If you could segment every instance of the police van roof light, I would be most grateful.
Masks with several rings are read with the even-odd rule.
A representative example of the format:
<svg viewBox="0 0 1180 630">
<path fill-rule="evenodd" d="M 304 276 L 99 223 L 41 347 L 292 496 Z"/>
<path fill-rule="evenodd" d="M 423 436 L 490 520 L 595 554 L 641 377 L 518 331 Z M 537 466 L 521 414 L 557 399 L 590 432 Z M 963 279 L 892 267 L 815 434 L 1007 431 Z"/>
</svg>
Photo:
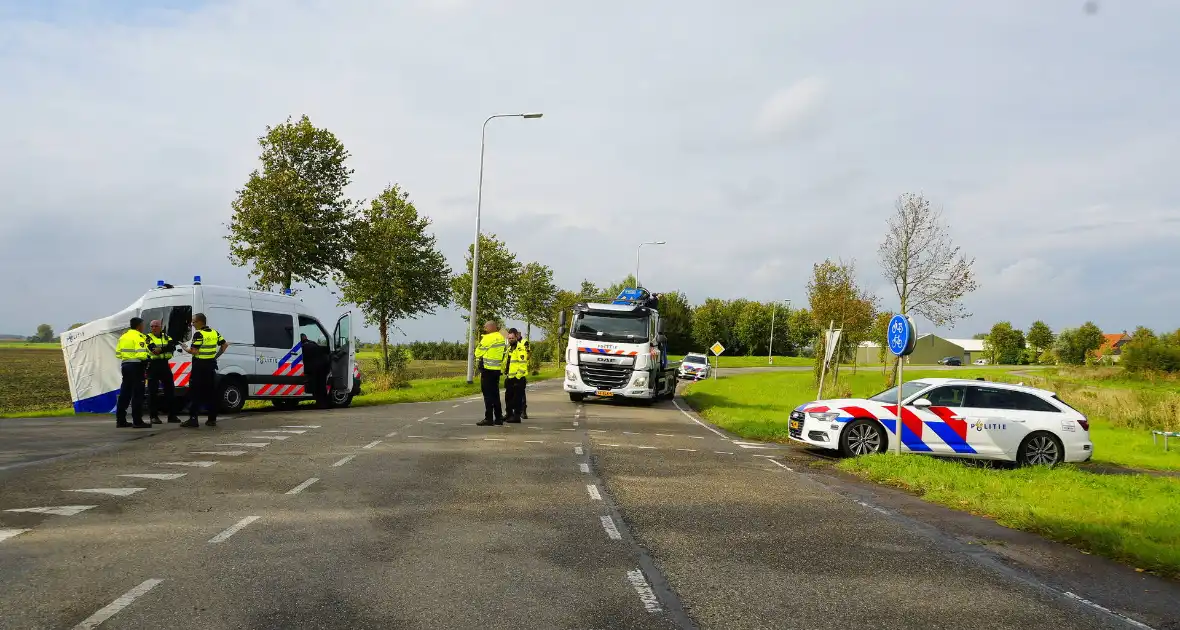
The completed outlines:
<svg viewBox="0 0 1180 630">
<path fill-rule="evenodd" d="M 193 284 L 196 285 L 200 285 L 201 283 L 201 276 L 199 275 L 195 275 L 193 279 Z"/>
<path fill-rule="evenodd" d="M 161 279 L 157 281 L 157 288 L 161 288 L 165 286 L 165 281 Z"/>
</svg>

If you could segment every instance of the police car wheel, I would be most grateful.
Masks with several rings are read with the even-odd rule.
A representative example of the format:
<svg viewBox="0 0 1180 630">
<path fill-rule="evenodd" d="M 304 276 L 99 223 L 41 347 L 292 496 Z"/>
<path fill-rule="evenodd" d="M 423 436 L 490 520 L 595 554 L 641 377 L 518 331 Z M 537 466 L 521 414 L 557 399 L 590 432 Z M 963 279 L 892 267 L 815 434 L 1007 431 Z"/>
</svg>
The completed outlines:
<svg viewBox="0 0 1180 630">
<path fill-rule="evenodd" d="M 840 452 L 847 457 L 859 456 L 874 453 L 884 452 L 887 444 L 884 432 L 878 423 L 865 419 L 860 419 L 852 422 L 841 432 L 839 440 Z"/>
<path fill-rule="evenodd" d="M 237 413 L 243 409 L 246 399 L 245 387 L 243 383 L 235 379 L 223 383 L 220 390 L 219 400 L 222 412 L 227 413 Z"/>
<path fill-rule="evenodd" d="M 1064 446 L 1057 437 L 1050 433 L 1043 431 L 1036 431 L 1027 436 L 1020 445 L 1017 456 L 1017 463 L 1021 466 L 1045 466 L 1052 467 L 1064 460 Z"/>
</svg>

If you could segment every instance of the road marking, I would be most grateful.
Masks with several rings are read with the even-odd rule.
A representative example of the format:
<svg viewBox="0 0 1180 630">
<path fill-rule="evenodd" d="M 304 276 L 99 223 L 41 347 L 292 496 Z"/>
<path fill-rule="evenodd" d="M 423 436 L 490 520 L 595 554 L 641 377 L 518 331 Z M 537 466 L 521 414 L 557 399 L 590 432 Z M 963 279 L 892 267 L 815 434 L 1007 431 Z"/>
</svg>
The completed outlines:
<svg viewBox="0 0 1180 630">
<path fill-rule="evenodd" d="M 215 446 L 236 446 L 243 447 L 262 448 L 268 446 L 271 442 L 247 442 L 245 443 L 220 443 Z"/>
<path fill-rule="evenodd" d="M 609 538 L 613 540 L 621 540 L 622 537 L 611 516 L 605 515 L 600 517 L 601 523 Z"/>
<path fill-rule="evenodd" d="M 604 444 L 601 446 L 612 447 L 620 447 L 623 445 L 619 444 L 613 444 L 607 443 L 609 444 Z"/>
<path fill-rule="evenodd" d="M 576 455 L 582 455 L 584 454 L 583 447 L 581 446 L 575 446 L 574 451 Z"/>
<path fill-rule="evenodd" d="M 688 438 L 693 439 L 705 439 L 705 437 L 703 436 L 687 436 Z"/>
<path fill-rule="evenodd" d="M 382 440 L 375 440 L 367 444 L 362 447 L 364 449 L 371 449 L 380 444 Z"/>
<path fill-rule="evenodd" d="M 205 468 L 210 467 L 216 464 L 216 461 L 185 461 L 181 462 L 160 462 L 156 465 L 170 465 L 194 467 L 201 467 Z"/>
<path fill-rule="evenodd" d="M 294 495 L 298 494 L 308 487 L 317 482 L 320 479 L 312 477 L 303 482 L 285 493 L 287 495 Z"/>
<path fill-rule="evenodd" d="M 691 452 L 696 452 L 697 449 L 685 448 L 677 448 L 676 450 L 680 451 Z"/>
<path fill-rule="evenodd" d="M 602 497 L 597 486 L 593 484 L 587 484 L 587 490 L 589 495 L 591 499 L 601 501 Z"/>
<path fill-rule="evenodd" d="M 862 506 L 876 511 L 880 513 L 885 515 L 889 515 L 889 512 L 881 508 L 862 501 L 857 500 L 856 503 Z"/>
<path fill-rule="evenodd" d="M 725 434 L 710 426 L 696 419 L 683 408 L 682 408 L 678 402 L 674 400 L 674 405 L 683 415 L 691 420 L 695 423 L 703 427 L 717 435 L 725 439 L 729 439 Z"/>
<path fill-rule="evenodd" d="M 579 466 L 579 470 L 583 473 L 588 473 L 590 472 L 589 465 L 586 463 L 580 463 Z"/>
<path fill-rule="evenodd" d="M 443 422 L 431 422 L 431 424 L 436 425 L 445 425 L 445 423 Z"/>
<path fill-rule="evenodd" d="M 280 440 L 279 441 L 290 439 L 293 436 L 285 435 L 275 435 L 271 436 L 253 435 L 244 436 L 245 439 Z"/>
<path fill-rule="evenodd" d="M 458 404 L 454 404 L 456 405 L 452 405 L 452 408 L 457 408 L 461 405 Z"/>
<path fill-rule="evenodd" d="M 67 506 L 52 506 L 12 509 L 7 509 L 6 512 L 48 514 L 62 516 L 72 516 L 87 510 L 97 507 L 93 505 L 69 505 Z"/>
<path fill-rule="evenodd" d="M 452 437 L 449 439 L 460 440 L 466 440 L 470 438 L 466 437 Z"/>
<path fill-rule="evenodd" d="M 174 480 L 187 475 L 187 473 L 134 473 L 132 474 L 121 474 L 117 476 L 123 477 L 138 478 L 158 480 Z"/>
<path fill-rule="evenodd" d="M 577 429 L 569 428 L 565 428 L 560 430 L 564 431 L 574 431 Z"/>
<path fill-rule="evenodd" d="M 579 426 L 579 422 L 578 421 L 574 421 L 573 424 L 574 427 L 578 427 Z"/>
<path fill-rule="evenodd" d="M 627 578 L 639 597 L 645 608 L 650 614 L 662 611 L 659 601 L 654 592 L 646 580 L 641 570 L 637 568 L 627 573 Z"/>
<path fill-rule="evenodd" d="M 794 472 L 793 469 L 778 461 L 769 457 L 773 456 L 762 456 L 767 457 L 769 461 L 790 472 Z"/>
<path fill-rule="evenodd" d="M 1120 619 L 1135 627 L 1147 630 L 1154 630 L 1152 627 L 1117 612 L 1111 610 L 1098 604 L 1073 593 L 1066 591 L 1064 595 L 1080 603 L 1084 604 L 1093 608 L 1111 615 Z"/>
<path fill-rule="evenodd" d="M 124 488 L 96 488 L 69 490 L 67 491 L 74 492 L 104 494 L 116 496 L 126 497 L 141 491 L 146 490 L 146 488 L 135 488 L 128 487 Z"/>
<path fill-rule="evenodd" d="M 652 446 L 637 446 L 638 449 L 645 449 L 649 450 L 651 449 L 655 449 L 658 447 Z"/>
<path fill-rule="evenodd" d="M 422 422 L 428 419 L 429 417 L 428 415 L 427 417 L 423 417 L 418 419 L 417 422 Z"/>
<path fill-rule="evenodd" d="M 398 432 L 394 431 L 396 432 L 392 432 L 385 435 L 385 437 L 394 437 L 399 434 L 398 433 Z"/>
<path fill-rule="evenodd" d="M 25 528 L 27 529 L 0 529 L 0 542 L 10 538 L 14 537 L 32 530 Z"/>
<path fill-rule="evenodd" d="M 483 438 L 483 441 L 506 441 L 506 439 L 504 438 Z"/>
<path fill-rule="evenodd" d="M 97 627 L 128 606 L 137 599 L 147 593 L 164 581 L 152 578 L 143 582 L 118 598 L 77 625 L 73 630 L 91 630 Z"/>
<path fill-rule="evenodd" d="M 543 441 L 539 440 L 525 440 L 525 443 L 535 443 L 540 444 L 544 443 Z"/>
<path fill-rule="evenodd" d="M 307 432 L 307 430 L 297 429 L 272 429 L 270 430 L 261 430 L 261 432 L 266 433 L 294 434 L 303 434 Z"/>
<path fill-rule="evenodd" d="M 211 544 L 223 542 L 239 531 L 260 518 L 259 516 L 248 516 L 231 526 L 208 541 Z"/>
<path fill-rule="evenodd" d="M 321 428 L 321 425 L 282 425 L 281 428 L 294 429 L 314 429 Z"/>
<path fill-rule="evenodd" d="M 439 415 L 443 413 L 444 413 L 445 410 L 440 410 L 436 412 L 432 415 Z"/>
<path fill-rule="evenodd" d="M 674 437 L 674 435 L 672 434 L 667 434 L 657 433 L 654 435 L 662 437 Z"/>
<path fill-rule="evenodd" d="M 221 456 L 239 456 L 244 454 L 248 451 L 235 450 L 230 451 L 200 451 L 192 452 L 192 454 L 208 455 Z"/>
<path fill-rule="evenodd" d="M 529 426 L 528 429 L 535 430 L 539 430 L 543 429 L 541 427 L 533 426 Z"/>
<path fill-rule="evenodd" d="M 424 438 L 427 436 L 419 435 L 408 435 L 405 437 L 410 438 Z"/>
<path fill-rule="evenodd" d="M 714 452 L 714 453 L 719 454 L 726 454 L 731 455 L 735 454 L 733 452 L 715 451 Z"/>
<path fill-rule="evenodd" d="M 349 455 L 344 457 L 338 461 L 331 465 L 334 467 L 338 467 L 342 466 L 350 461 L 356 457 L 356 455 Z"/>
<path fill-rule="evenodd" d="M 589 430 L 589 432 L 602 433 L 608 432 L 605 430 Z"/>
</svg>

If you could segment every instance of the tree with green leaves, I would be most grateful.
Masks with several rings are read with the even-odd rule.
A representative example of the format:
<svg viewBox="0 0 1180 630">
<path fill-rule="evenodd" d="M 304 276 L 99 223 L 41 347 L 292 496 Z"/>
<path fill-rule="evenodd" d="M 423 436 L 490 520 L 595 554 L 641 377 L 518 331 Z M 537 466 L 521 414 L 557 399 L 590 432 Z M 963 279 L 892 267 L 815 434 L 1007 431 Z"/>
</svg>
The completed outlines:
<svg viewBox="0 0 1180 630">
<path fill-rule="evenodd" d="M 51 325 L 47 324 L 39 324 L 34 335 L 28 338 L 28 342 L 39 343 L 47 343 L 53 341 L 55 334 Z"/>
<path fill-rule="evenodd" d="M 770 334 L 770 321 L 771 315 L 769 305 L 752 301 L 747 301 L 741 307 L 735 320 L 735 332 L 742 345 L 741 350 L 744 355 L 749 356 L 766 354 L 768 350 Z"/>
<path fill-rule="evenodd" d="M 664 333 L 667 338 L 667 349 L 670 354 L 684 354 L 693 350 L 692 325 L 692 308 L 683 292 L 667 291 L 662 293 L 659 302 L 659 311 L 661 318 L 664 322 Z"/>
<path fill-rule="evenodd" d="M 786 355 L 803 356 L 814 347 L 818 333 L 813 317 L 807 308 L 793 308 L 787 318 L 787 337 L 788 343 Z M 776 329 L 776 347 L 777 343 L 777 327 Z"/>
<path fill-rule="evenodd" d="M 1018 364 L 1025 345 L 1024 332 L 1014 328 L 1010 321 L 1002 321 L 993 325 L 984 343 L 985 351 L 989 357 L 989 361 L 993 364 Z"/>
<path fill-rule="evenodd" d="M 500 321 L 513 314 L 514 306 L 511 295 L 520 272 L 520 266 L 514 254 L 493 233 L 481 233 L 479 251 L 479 285 L 477 298 L 476 323 L 493 320 Z M 456 308 L 465 311 L 470 308 L 472 281 L 473 244 L 467 248 L 465 272 L 451 278 L 452 299 Z M 462 316 L 470 324 L 469 313 Z"/>
<path fill-rule="evenodd" d="M 71 325 L 70 325 L 67 330 L 73 330 L 80 327 L 84 325 L 84 323 L 75 323 Z"/>
<path fill-rule="evenodd" d="M 823 335 L 831 323 L 843 330 L 833 356 L 833 379 L 838 378 L 839 364 L 854 359 L 856 346 L 871 336 L 877 307 L 877 298 L 860 287 L 855 279 L 855 263 L 834 262 L 828 259 L 813 266 L 813 276 L 807 286 L 809 308 L 819 335 L 816 347 L 815 378 L 819 379 L 824 358 Z"/>
<path fill-rule="evenodd" d="M 297 281 L 318 287 L 343 268 L 354 250 L 351 234 L 356 205 L 343 194 L 353 172 L 346 164 L 349 154 L 336 136 L 326 129 L 316 128 L 305 114 L 297 121 L 290 120 L 268 129 L 259 139 L 261 168 L 254 170 L 232 204 L 233 214 L 229 227 L 230 259 L 237 266 L 248 266 L 257 287 L 265 289 L 277 286 L 289 288 Z"/>
<path fill-rule="evenodd" d="M 1038 356 L 1046 350 L 1053 346 L 1055 338 L 1053 333 L 1047 324 L 1040 320 L 1036 320 L 1030 327 L 1027 334 L 1027 342 L 1036 352 Z"/>
<path fill-rule="evenodd" d="M 882 374 L 885 375 L 888 381 L 886 387 L 893 387 L 891 372 L 887 369 L 889 353 L 888 340 L 889 324 L 895 313 L 887 311 L 877 312 L 874 318 L 871 333 L 870 340 L 878 345 L 878 360 L 882 367 Z"/>
<path fill-rule="evenodd" d="M 519 278 L 512 286 L 513 312 L 516 317 L 524 321 L 526 325 L 526 339 L 531 339 L 531 330 L 533 325 L 542 326 L 552 310 L 554 300 L 559 288 L 553 283 L 553 272 L 551 268 L 537 262 L 530 262 L 521 268 Z"/>
<path fill-rule="evenodd" d="M 1095 352 L 1105 343 L 1105 338 L 1101 330 L 1092 322 L 1088 321 L 1078 328 L 1062 330 L 1057 336 L 1056 345 L 1057 355 L 1060 361 L 1073 365 L 1082 365 L 1093 359 Z"/>
<path fill-rule="evenodd" d="M 363 313 L 367 322 L 379 328 L 382 370 L 388 371 L 390 364 L 388 339 L 390 326 L 396 321 L 433 313 L 436 308 L 449 302 L 449 278 L 451 271 L 442 253 L 438 250 L 435 236 L 428 231 L 432 221 L 419 213 L 405 192 L 395 184 L 388 187 L 370 204 L 354 227 L 355 252 L 340 274 L 341 303 L 355 303 Z"/>
</svg>

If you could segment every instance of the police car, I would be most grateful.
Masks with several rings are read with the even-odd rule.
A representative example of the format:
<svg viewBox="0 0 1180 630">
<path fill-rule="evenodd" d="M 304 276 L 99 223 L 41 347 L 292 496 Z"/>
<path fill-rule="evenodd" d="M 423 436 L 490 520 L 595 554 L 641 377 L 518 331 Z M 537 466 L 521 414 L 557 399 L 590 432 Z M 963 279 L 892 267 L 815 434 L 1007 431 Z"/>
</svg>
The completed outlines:
<svg viewBox="0 0 1180 630">
<path fill-rule="evenodd" d="M 710 375 L 711 368 L 706 355 L 701 353 L 688 353 L 682 360 L 679 370 L 679 378 L 683 380 L 698 380 L 706 378 Z"/>
<path fill-rule="evenodd" d="M 1063 462 L 1079 462 L 1091 459 L 1093 452 L 1088 419 L 1049 391 L 1025 386 L 974 380 L 931 378 L 907 382 L 902 387 L 901 447 L 903 451 L 953 457 L 1011 461 L 1024 465 L 1053 465 Z M 848 457 L 892 450 L 897 436 L 897 387 L 865 399 L 823 400 L 805 403 L 790 413 L 788 429 L 791 439 L 811 446 L 837 450 Z"/>
</svg>

